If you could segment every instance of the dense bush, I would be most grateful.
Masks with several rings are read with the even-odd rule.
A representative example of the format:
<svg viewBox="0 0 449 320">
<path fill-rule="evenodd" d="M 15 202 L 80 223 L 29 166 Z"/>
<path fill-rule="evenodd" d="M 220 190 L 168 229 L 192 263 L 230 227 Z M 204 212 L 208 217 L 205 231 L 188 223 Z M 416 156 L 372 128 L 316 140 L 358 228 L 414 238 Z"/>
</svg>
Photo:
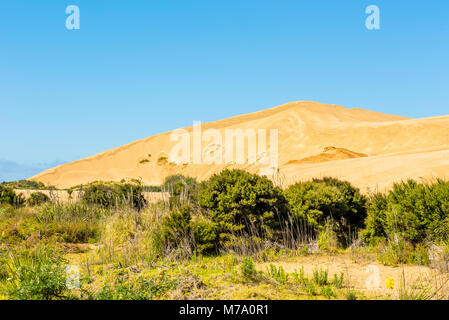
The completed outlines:
<svg viewBox="0 0 449 320">
<path fill-rule="evenodd" d="M 40 205 L 42 204 L 50 201 L 50 198 L 45 194 L 41 192 L 33 192 L 27 200 L 28 205 L 33 206 Z"/>
<path fill-rule="evenodd" d="M 84 201 L 89 204 L 96 204 L 108 208 L 123 205 L 128 205 L 140 210 L 145 206 L 146 202 L 142 194 L 143 188 L 141 184 L 135 183 L 115 183 L 111 182 L 107 183 L 99 182 L 95 182 L 81 188 L 83 202 Z"/>
<path fill-rule="evenodd" d="M 286 218 L 287 213 L 286 206 L 286 202 L 281 189 L 275 187 L 269 179 L 240 170 L 225 170 L 220 173 L 213 175 L 209 180 L 201 184 L 198 196 L 198 203 L 202 208 L 207 210 L 207 213 L 212 222 L 216 224 L 220 239 L 220 241 L 228 238 L 231 233 L 238 232 L 242 232 L 254 234 L 258 236 L 268 236 L 272 231 L 280 228 L 281 221 Z"/>
<path fill-rule="evenodd" d="M 178 248 L 181 246 L 188 246 L 184 249 L 195 250 L 200 253 L 206 253 L 204 254 L 215 252 L 217 248 L 217 237 L 215 224 L 202 218 L 197 216 L 197 220 L 192 220 L 191 208 L 187 206 L 174 210 L 168 215 L 164 217 L 161 227 L 161 237 L 164 242 L 166 249 L 171 249 Z"/>
<path fill-rule="evenodd" d="M 386 194 L 380 193 L 375 193 L 368 196 L 367 209 L 367 218 L 365 222 L 366 227 L 361 233 L 361 237 L 363 241 L 367 244 L 371 245 L 375 245 L 382 241 L 386 239 L 387 235 L 385 230 L 386 222 L 386 213 L 388 205 L 388 198 Z"/>
<path fill-rule="evenodd" d="M 377 195 L 370 201 L 370 205 L 368 211 L 367 228 L 362 234 L 366 242 L 372 242 L 377 238 L 389 238 L 398 237 L 414 245 L 427 241 L 443 241 L 448 239 L 449 233 L 449 183 L 439 180 L 434 183 L 428 184 L 421 184 L 411 180 L 409 181 L 395 184 L 390 192 L 386 195 Z"/>
<path fill-rule="evenodd" d="M 195 250 L 200 253 L 207 254 L 217 253 L 218 246 L 217 237 L 217 229 L 216 225 L 210 221 L 204 219 L 202 220 L 192 222 L 192 228 L 194 240 Z"/>
<path fill-rule="evenodd" d="M 285 192 L 285 196 L 288 202 L 290 211 L 293 216 L 296 220 L 305 220 L 318 233 L 322 231 L 330 219 L 340 240 L 344 244 L 348 244 L 352 233 L 363 227 L 366 216 L 366 199 L 359 191 L 347 182 L 331 178 L 325 178 L 323 179 L 315 179 L 311 182 L 297 183 L 289 187 Z"/>
<path fill-rule="evenodd" d="M 198 184 L 196 179 L 178 174 L 179 175 L 172 175 L 167 177 L 161 187 L 161 190 L 170 194 L 169 203 L 171 210 L 175 209 L 183 205 L 188 204 L 192 206 L 196 206 L 196 202 L 198 189 Z"/>
<path fill-rule="evenodd" d="M 161 231 L 162 238 L 166 245 L 170 247 L 175 247 L 187 239 L 187 241 L 191 240 L 191 218 L 190 207 L 184 206 L 177 210 L 172 211 L 169 215 L 165 216 L 162 222 L 162 226 Z"/>
<path fill-rule="evenodd" d="M 0 203 L 4 203 L 16 206 L 16 207 L 20 207 L 21 206 L 25 203 L 25 199 L 23 198 L 22 194 L 16 194 L 12 188 L 3 186 L 4 185 L 0 185 Z"/>
</svg>

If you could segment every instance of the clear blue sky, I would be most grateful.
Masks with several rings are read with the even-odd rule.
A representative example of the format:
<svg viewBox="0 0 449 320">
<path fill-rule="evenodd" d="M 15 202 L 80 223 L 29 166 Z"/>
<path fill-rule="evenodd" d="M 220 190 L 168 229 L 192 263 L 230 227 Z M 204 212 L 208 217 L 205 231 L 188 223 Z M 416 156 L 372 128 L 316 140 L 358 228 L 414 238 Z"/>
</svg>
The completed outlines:
<svg viewBox="0 0 449 320">
<path fill-rule="evenodd" d="M 445 0 L 412 1 L 396 0 L 295 0 L 291 1 L 275 0 L 128 1 L 82 0 L 1 0 L 0 5 L 0 148 L 0 180 L 23 178 L 57 162 L 69 162 L 155 134 L 192 124 L 192 120 L 211 121 L 263 109 L 296 100 L 310 100 L 414 117 L 421 117 L 449 114 L 449 2 Z M 365 8 L 372 4 L 379 6 L 381 15 L 381 31 L 370 31 L 365 28 Z M 73 4 L 79 6 L 81 13 L 81 29 L 68 31 L 65 27 L 65 7 Z"/>
</svg>

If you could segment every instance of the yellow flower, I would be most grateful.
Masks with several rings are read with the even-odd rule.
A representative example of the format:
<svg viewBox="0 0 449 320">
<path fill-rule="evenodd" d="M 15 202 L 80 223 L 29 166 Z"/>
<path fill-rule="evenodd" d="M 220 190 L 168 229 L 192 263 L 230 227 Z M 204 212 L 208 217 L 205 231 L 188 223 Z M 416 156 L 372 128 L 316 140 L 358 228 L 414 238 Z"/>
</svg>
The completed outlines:
<svg viewBox="0 0 449 320">
<path fill-rule="evenodd" d="M 388 278 L 386 282 L 386 288 L 391 289 L 395 288 L 394 287 L 394 279 L 390 278 Z"/>
</svg>

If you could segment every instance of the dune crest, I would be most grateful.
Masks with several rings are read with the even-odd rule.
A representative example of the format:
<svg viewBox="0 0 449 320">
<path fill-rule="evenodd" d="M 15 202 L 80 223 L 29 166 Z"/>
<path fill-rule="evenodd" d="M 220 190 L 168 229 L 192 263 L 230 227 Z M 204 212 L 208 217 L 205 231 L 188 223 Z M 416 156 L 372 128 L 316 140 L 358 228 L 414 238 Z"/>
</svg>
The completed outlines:
<svg viewBox="0 0 449 320">
<path fill-rule="evenodd" d="M 279 159 L 279 174 L 288 177 L 285 181 L 286 185 L 301 180 L 323 176 L 334 176 L 348 180 L 365 191 L 377 188 L 388 188 L 395 182 L 409 178 L 416 179 L 449 178 L 449 116 L 415 119 L 375 112 L 357 108 L 349 109 L 341 106 L 305 101 L 299 101 L 252 113 L 203 124 L 201 130 L 216 129 L 224 136 L 226 129 L 278 129 Z M 80 160 L 53 168 L 36 175 L 30 179 L 61 188 L 65 188 L 97 180 L 118 181 L 124 178 L 139 178 L 146 184 L 160 184 L 166 176 L 179 173 L 203 180 L 225 168 L 240 168 L 256 173 L 261 169 L 260 164 L 206 164 L 177 164 L 169 162 L 168 155 L 176 142 L 170 141 L 171 131 L 153 136 Z M 188 132 L 194 131 L 192 127 L 182 128 Z"/>
</svg>

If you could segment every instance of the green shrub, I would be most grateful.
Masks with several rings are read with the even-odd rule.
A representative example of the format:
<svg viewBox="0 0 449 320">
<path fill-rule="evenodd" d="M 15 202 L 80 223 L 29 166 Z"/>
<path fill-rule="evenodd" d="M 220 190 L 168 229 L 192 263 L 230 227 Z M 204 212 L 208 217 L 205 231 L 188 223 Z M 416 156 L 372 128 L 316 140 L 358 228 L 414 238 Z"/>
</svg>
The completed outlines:
<svg viewBox="0 0 449 320">
<path fill-rule="evenodd" d="M 8 258 L 4 263 L 7 278 L 1 288 L 9 299 L 28 300 L 47 300 L 69 298 L 73 298 L 68 290 L 66 286 L 67 279 L 66 268 L 66 261 L 54 249 L 43 245 L 35 247 L 11 251 Z"/>
<path fill-rule="evenodd" d="M 415 244 L 424 241 L 425 239 L 434 240 L 443 240 L 447 239 L 448 233 L 448 229 L 443 227 L 447 227 L 449 208 L 449 182 L 438 181 L 432 184 L 419 184 L 412 180 L 398 184 L 395 184 L 388 197 L 389 201 L 386 220 L 386 233 L 391 234 L 398 232 L 405 240 Z"/>
<path fill-rule="evenodd" d="M 81 188 L 82 199 L 89 204 L 95 204 L 107 208 L 118 207 L 116 206 L 127 205 L 140 210 L 147 204 L 142 194 L 143 188 L 140 183 L 111 183 L 95 182 Z"/>
<path fill-rule="evenodd" d="M 341 289 L 343 286 L 344 277 L 344 273 L 342 271 L 338 277 L 337 274 L 334 274 L 332 282 L 332 285 L 338 289 Z"/>
<path fill-rule="evenodd" d="M 330 299 L 337 296 L 336 294 L 330 285 L 326 285 L 326 286 L 321 287 L 320 292 L 320 294 L 324 296 L 328 299 Z"/>
<path fill-rule="evenodd" d="M 190 207 L 185 206 L 173 211 L 170 214 L 166 216 L 162 222 L 162 226 L 161 231 L 162 238 L 166 246 L 171 248 L 175 248 L 181 243 L 186 240 L 191 243 L 192 232 L 191 223 L 191 216 Z"/>
<path fill-rule="evenodd" d="M 289 277 L 288 272 L 287 274 L 282 266 L 276 267 L 275 265 L 271 264 L 270 264 L 266 271 L 267 276 L 275 280 L 281 284 L 286 284 L 288 280 Z"/>
<path fill-rule="evenodd" d="M 48 186 L 50 187 L 45 186 L 42 182 L 40 182 L 29 180 L 17 180 L 19 181 L 8 182 L 4 182 L 0 185 L 6 187 L 13 189 L 19 189 L 36 190 L 40 190 L 55 189 L 54 187 Z"/>
<path fill-rule="evenodd" d="M 25 202 L 25 200 L 22 194 L 16 194 L 12 188 L 3 186 L 4 185 L 0 185 L 0 204 L 4 203 L 12 205 L 16 207 L 21 207 Z"/>
<path fill-rule="evenodd" d="M 320 268 L 321 269 L 314 269 L 313 272 L 313 281 L 316 285 L 320 286 L 324 286 L 329 284 L 328 277 L 328 269 L 324 269 Z"/>
<path fill-rule="evenodd" d="M 218 248 L 216 225 L 212 222 L 202 217 L 196 216 L 196 220 L 192 220 L 191 209 L 189 206 L 184 206 L 171 211 L 169 215 L 165 216 L 162 221 L 160 234 L 166 249 L 171 249 L 178 248 L 181 246 L 187 246 L 192 252 L 197 251 L 198 253 L 207 254 L 216 253 Z"/>
<path fill-rule="evenodd" d="M 328 221 L 319 233 L 317 243 L 320 250 L 327 251 L 335 251 L 338 247 L 338 235 L 336 231 L 337 229 L 336 225 L 334 221 L 329 219 Z"/>
<path fill-rule="evenodd" d="M 356 292 L 352 290 L 351 290 L 347 292 L 346 295 L 346 300 L 357 300 L 358 298 Z"/>
<path fill-rule="evenodd" d="M 372 246 L 376 245 L 387 237 L 385 229 L 386 225 L 386 213 L 388 205 L 388 198 L 386 194 L 380 193 L 376 193 L 370 195 L 368 199 L 367 206 L 367 218 L 365 223 L 366 227 L 361 233 L 361 237 L 364 242 Z"/>
<path fill-rule="evenodd" d="M 247 257 L 245 257 L 244 259 L 243 257 L 241 268 L 241 273 L 244 278 L 250 280 L 254 280 L 257 275 L 257 271 L 256 271 L 254 263 L 252 259 Z"/>
<path fill-rule="evenodd" d="M 207 210 L 209 218 L 217 225 L 220 241 L 221 242 L 229 239 L 229 235 L 235 232 L 242 232 L 260 236 L 270 236 L 273 230 L 280 230 L 281 222 L 287 217 L 286 203 L 281 190 L 273 185 L 271 181 L 266 178 L 240 170 L 225 170 L 220 173 L 213 175 L 209 180 L 201 184 L 198 196 L 198 203 L 202 208 Z"/>
<path fill-rule="evenodd" d="M 41 192 L 34 192 L 30 194 L 30 196 L 27 200 L 28 205 L 31 206 L 41 205 L 42 204 L 50 201 L 50 198 L 45 194 Z"/>
<path fill-rule="evenodd" d="M 444 241 L 448 239 L 449 231 L 449 182 L 439 180 L 434 183 L 428 184 L 420 184 L 415 181 L 409 180 L 410 181 L 394 184 L 393 189 L 386 195 L 376 195 L 372 196 L 369 202 L 368 215 L 366 228 L 362 233 L 362 237 L 366 243 L 372 244 L 378 242 L 381 238 L 386 238 L 390 240 L 394 237 L 398 237 L 403 241 L 411 243 L 413 246 L 425 242 Z"/>
<path fill-rule="evenodd" d="M 289 187 L 285 192 L 285 196 L 289 204 L 290 211 L 296 220 L 305 220 L 314 230 L 316 234 L 322 231 L 329 219 L 335 222 L 335 230 L 342 244 L 348 245 L 351 239 L 351 233 L 356 233 L 356 231 L 364 226 L 364 221 L 366 217 L 366 199 L 357 188 L 352 187 L 349 182 L 342 181 L 331 178 L 326 178 L 322 179 L 315 179 L 311 182 L 297 183 Z"/>
<path fill-rule="evenodd" d="M 184 175 L 176 174 L 178 175 L 173 175 L 166 177 L 162 185 L 162 189 L 168 192 L 173 196 L 179 196 L 183 193 L 187 194 L 190 198 L 195 198 L 197 189 L 197 182 L 195 178 L 182 176 Z"/>
<path fill-rule="evenodd" d="M 216 225 L 210 221 L 204 220 L 198 221 L 192 221 L 192 227 L 196 250 L 200 253 L 205 254 L 209 254 L 216 253 L 218 248 L 217 238 Z"/>
</svg>

